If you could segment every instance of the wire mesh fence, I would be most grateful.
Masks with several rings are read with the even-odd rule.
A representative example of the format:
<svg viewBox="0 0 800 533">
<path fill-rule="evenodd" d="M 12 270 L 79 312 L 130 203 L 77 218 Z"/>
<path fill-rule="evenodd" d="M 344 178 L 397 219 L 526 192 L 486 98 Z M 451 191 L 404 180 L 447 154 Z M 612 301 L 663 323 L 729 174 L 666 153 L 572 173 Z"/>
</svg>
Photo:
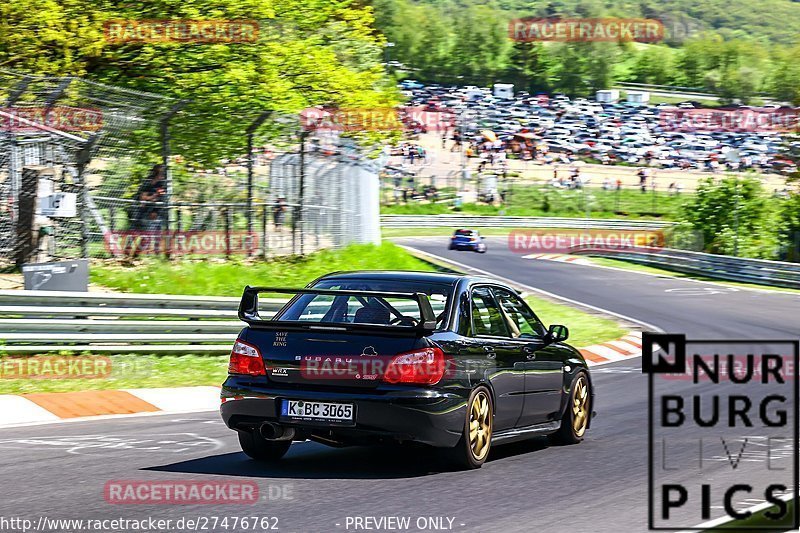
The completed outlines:
<svg viewBox="0 0 800 533">
<path fill-rule="evenodd" d="M 186 136 L 199 136 L 198 124 L 208 123 L 204 110 L 192 103 L 74 78 L 40 77 L 0 69 L 0 151 L 0 268 L 19 266 L 24 262 L 93 257 L 131 258 L 149 254 L 176 257 L 247 255 L 253 257 L 309 252 L 323 247 L 342 246 L 352 242 L 377 242 L 378 215 L 377 166 L 366 159 L 357 147 L 340 139 L 321 141 L 302 127 L 297 116 L 272 120 L 270 111 L 226 115 L 220 130 L 202 131 L 204 144 L 213 156 L 215 136 L 225 134 L 227 151 L 237 155 L 228 159 L 187 158 Z"/>
</svg>

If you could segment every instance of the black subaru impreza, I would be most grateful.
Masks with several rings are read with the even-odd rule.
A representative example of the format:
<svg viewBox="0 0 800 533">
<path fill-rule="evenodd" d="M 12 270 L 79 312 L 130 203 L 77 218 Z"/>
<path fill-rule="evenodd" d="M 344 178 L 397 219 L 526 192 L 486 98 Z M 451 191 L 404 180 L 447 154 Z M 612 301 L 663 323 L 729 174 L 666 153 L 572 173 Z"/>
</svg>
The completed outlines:
<svg viewBox="0 0 800 533">
<path fill-rule="evenodd" d="M 242 450 L 253 459 L 270 461 L 283 457 L 292 441 L 308 439 L 334 446 L 379 443 L 415 442 L 437 447 L 466 468 L 478 468 L 484 463 L 492 445 L 545 434 L 560 443 L 579 443 L 590 425 L 594 394 L 588 367 L 580 352 L 565 343 L 568 328 L 557 324 L 547 329 L 514 288 L 489 278 L 436 273 L 364 271 L 333 273 L 315 280 L 305 289 L 246 287 L 240 304 L 239 317 L 248 324 L 239 335 L 231 354 L 228 379 L 223 383 L 221 413 L 226 426 L 237 431 Z M 259 294 L 292 296 L 271 319 L 262 319 L 260 311 L 273 299 L 259 300 Z"/>
</svg>

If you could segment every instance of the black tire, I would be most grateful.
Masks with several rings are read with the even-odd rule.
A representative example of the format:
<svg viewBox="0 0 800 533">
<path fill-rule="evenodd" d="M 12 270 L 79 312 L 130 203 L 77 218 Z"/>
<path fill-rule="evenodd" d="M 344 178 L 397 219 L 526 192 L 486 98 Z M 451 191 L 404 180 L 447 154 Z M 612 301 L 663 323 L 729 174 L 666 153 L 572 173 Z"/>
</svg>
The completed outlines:
<svg viewBox="0 0 800 533">
<path fill-rule="evenodd" d="M 573 379 L 569 391 L 569 397 L 562 420 L 560 429 L 555 433 L 551 435 L 551 439 L 554 443 L 567 445 L 580 443 L 583 439 L 590 420 L 592 411 L 591 398 L 591 385 L 585 372 L 579 371 Z"/>
<path fill-rule="evenodd" d="M 252 459 L 260 461 L 276 461 L 282 458 L 286 453 L 291 445 L 291 441 L 268 441 L 254 431 L 250 432 L 238 431 L 239 442 L 243 452 Z"/>
<path fill-rule="evenodd" d="M 493 404 L 491 395 L 487 387 L 481 386 L 473 390 L 468 400 L 464 423 L 464 428 L 460 439 L 456 446 L 445 450 L 447 459 L 462 469 L 476 469 L 481 467 L 488 457 L 491 447 L 491 438 L 493 426 Z M 471 430 L 473 422 L 477 422 L 479 430 L 482 434 L 483 445 L 479 446 L 477 441 L 479 437 L 471 438 Z M 485 409 L 485 415 L 481 415 L 482 419 L 476 420 L 473 411 L 476 401 L 480 402 L 486 407 L 477 409 L 481 412 Z"/>
</svg>

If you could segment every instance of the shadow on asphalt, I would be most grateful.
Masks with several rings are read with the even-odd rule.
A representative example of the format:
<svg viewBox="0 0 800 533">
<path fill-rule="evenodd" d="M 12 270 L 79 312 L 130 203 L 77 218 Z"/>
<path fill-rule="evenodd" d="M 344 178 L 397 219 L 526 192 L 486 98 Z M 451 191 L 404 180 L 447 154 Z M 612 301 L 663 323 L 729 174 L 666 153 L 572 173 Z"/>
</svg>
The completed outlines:
<svg viewBox="0 0 800 533">
<path fill-rule="evenodd" d="M 458 470 L 448 465 L 436 450 L 414 446 L 388 446 L 333 448 L 310 442 L 293 444 L 286 456 L 275 464 L 260 463 L 252 460 L 242 453 L 230 453 L 147 468 L 143 470 L 180 473 L 291 479 L 394 479 L 420 477 Z M 491 463 L 546 449 L 548 445 L 547 439 L 540 438 L 494 447 L 485 468 L 491 468 Z"/>
</svg>

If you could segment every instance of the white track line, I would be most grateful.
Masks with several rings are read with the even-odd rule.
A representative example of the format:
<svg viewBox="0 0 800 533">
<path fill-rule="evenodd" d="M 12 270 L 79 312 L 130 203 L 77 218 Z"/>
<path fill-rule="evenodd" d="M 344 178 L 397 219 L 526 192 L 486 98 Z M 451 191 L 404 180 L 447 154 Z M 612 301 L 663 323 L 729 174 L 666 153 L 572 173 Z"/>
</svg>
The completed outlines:
<svg viewBox="0 0 800 533">
<path fill-rule="evenodd" d="M 455 265 L 468 272 L 471 271 L 493 278 L 505 281 L 513 286 L 517 286 L 529 291 L 545 295 L 552 298 L 572 304 L 573 306 L 585 308 L 616 317 L 623 320 L 640 325 L 644 328 L 656 332 L 664 333 L 664 330 L 647 322 L 606 309 L 581 302 L 568 298 L 537 288 L 497 275 L 487 271 L 452 260 L 402 244 L 397 244 L 401 247 L 413 253 L 417 253 L 424 256 L 432 257 L 443 262 Z"/>
</svg>

